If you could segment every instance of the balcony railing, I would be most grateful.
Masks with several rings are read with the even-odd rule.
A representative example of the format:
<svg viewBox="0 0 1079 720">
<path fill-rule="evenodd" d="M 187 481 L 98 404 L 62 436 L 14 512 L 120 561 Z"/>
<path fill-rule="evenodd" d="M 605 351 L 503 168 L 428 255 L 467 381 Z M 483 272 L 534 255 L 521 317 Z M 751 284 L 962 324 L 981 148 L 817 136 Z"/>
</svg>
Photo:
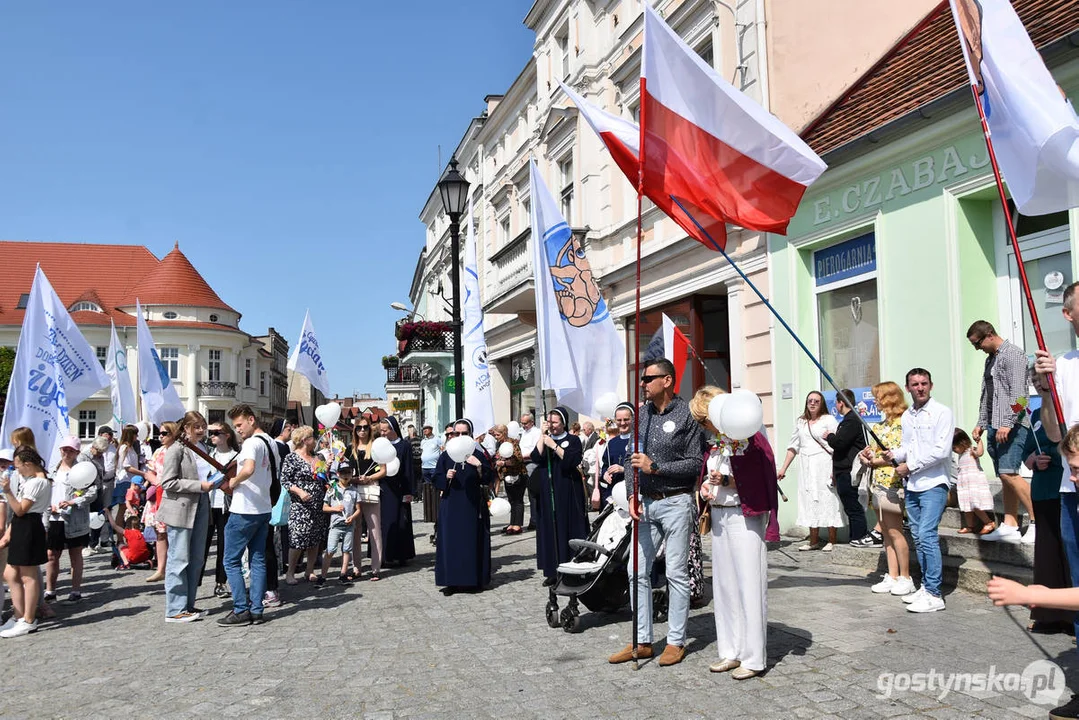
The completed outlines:
<svg viewBox="0 0 1079 720">
<path fill-rule="evenodd" d="M 491 298 L 502 295 L 528 280 L 532 277 L 531 261 L 529 246 L 530 229 L 526 229 L 503 247 L 491 255 L 489 259 L 494 268 L 494 272 L 485 272 L 487 289 L 486 297 Z"/>
<path fill-rule="evenodd" d="M 400 365 L 402 366 L 386 368 L 387 375 L 386 380 L 386 384 L 419 384 L 420 378 L 420 367 L 416 365 Z"/>
<path fill-rule="evenodd" d="M 434 335 L 422 336 L 414 336 L 403 342 L 404 346 L 398 354 L 401 359 L 405 358 L 408 354 L 416 352 L 452 352 L 454 345 L 454 335 L 452 331 L 443 331 Z"/>
<path fill-rule="evenodd" d="M 237 383 L 233 382 L 213 381 L 203 382 L 198 383 L 198 393 L 200 396 L 221 397 L 229 397 L 236 398 Z"/>
</svg>

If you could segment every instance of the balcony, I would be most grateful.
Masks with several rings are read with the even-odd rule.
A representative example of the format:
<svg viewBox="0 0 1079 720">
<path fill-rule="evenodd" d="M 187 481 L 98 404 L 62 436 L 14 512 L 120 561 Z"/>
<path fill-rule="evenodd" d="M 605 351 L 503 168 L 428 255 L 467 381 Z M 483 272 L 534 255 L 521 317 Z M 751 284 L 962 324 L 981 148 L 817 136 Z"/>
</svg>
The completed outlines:
<svg viewBox="0 0 1079 720">
<path fill-rule="evenodd" d="M 485 272 L 487 301 L 484 307 L 485 313 L 501 313 L 512 314 L 535 311 L 534 285 L 529 241 L 531 230 L 527 229 L 489 257 L 489 261 L 493 267 L 493 272 Z"/>
<path fill-rule="evenodd" d="M 401 365 L 397 367 L 386 368 L 386 386 L 394 386 L 394 389 L 402 390 L 410 388 L 418 389 L 421 375 L 421 371 L 419 365 Z"/>
<path fill-rule="evenodd" d="M 454 344 L 454 334 L 450 323 L 402 320 L 397 322 L 396 333 L 398 340 L 398 356 L 403 362 L 407 357 L 413 366 L 425 362 L 445 365 L 451 363 Z"/>
<path fill-rule="evenodd" d="M 198 383 L 198 395 L 205 397 L 219 397 L 236 398 L 237 383 L 233 382 L 213 381 Z"/>
</svg>

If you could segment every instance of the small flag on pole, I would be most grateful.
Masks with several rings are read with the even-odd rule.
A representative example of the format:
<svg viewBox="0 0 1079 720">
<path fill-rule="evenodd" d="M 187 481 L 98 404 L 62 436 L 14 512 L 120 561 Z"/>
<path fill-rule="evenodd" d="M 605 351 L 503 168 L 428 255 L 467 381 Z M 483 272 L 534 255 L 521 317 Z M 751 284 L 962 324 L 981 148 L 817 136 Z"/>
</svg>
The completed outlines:
<svg viewBox="0 0 1079 720">
<path fill-rule="evenodd" d="M 676 371 L 674 391 L 677 395 L 680 389 L 681 382 L 685 374 L 684 370 L 691 348 L 689 339 L 675 324 L 667 314 L 662 313 L 662 327 L 652 338 L 643 356 L 643 361 L 648 362 L 663 358 L 671 362 Z"/>
<path fill-rule="evenodd" d="M 143 316 L 140 303 L 136 299 L 136 309 L 138 352 L 139 361 L 138 365 L 140 392 L 142 400 L 144 417 L 151 422 L 158 425 L 164 422 L 179 420 L 186 412 L 168 372 L 161 361 L 148 326 Z M 195 388 L 191 388 L 191 392 L 195 393 Z"/>
<path fill-rule="evenodd" d="M 125 425 L 135 423 L 138 419 L 135 397 L 128 368 L 126 348 L 119 341 L 114 323 L 109 323 L 112 324 L 110 342 L 106 359 L 105 371 L 109 378 L 113 420 L 119 430 Z"/>
<path fill-rule="evenodd" d="M 296 372 L 305 377 L 325 396 L 330 396 L 330 387 L 325 367 L 321 357 L 320 347 L 308 310 L 305 315 L 300 338 L 287 364 L 287 370 Z"/>
</svg>

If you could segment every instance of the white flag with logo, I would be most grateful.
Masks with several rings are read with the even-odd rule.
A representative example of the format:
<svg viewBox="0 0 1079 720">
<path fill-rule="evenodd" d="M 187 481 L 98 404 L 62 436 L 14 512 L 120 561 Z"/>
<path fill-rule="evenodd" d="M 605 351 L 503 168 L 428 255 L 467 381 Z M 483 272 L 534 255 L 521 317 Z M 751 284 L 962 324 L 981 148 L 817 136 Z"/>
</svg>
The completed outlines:
<svg viewBox="0 0 1079 720">
<path fill-rule="evenodd" d="M 300 339 L 288 361 L 287 370 L 299 373 L 308 379 L 314 387 L 321 391 L 324 396 L 330 396 L 330 388 L 326 371 L 321 356 L 320 348 L 308 310 L 305 314 Z"/>
<path fill-rule="evenodd" d="M 161 361 L 148 326 L 142 314 L 141 307 L 137 299 L 136 306 L 138 353 L 138 374 L 144 417 L 153 423 L 159 425 L 164 422 L 179 420 L 186 412 L 168 372 Z M 190 387 L 190 392 L 194 393 L 196 389 Z"/>
<path fill-rule="evenodd" d="M 582 414 L 601 417 L 603 408 L 617 392 L 619 382 L 625 373 L 625 347 L 615 328 L 604 299 L 600 293 L 579 238 L 575 237 L 539 174 L 534 161 L 530 161 L 532 245 L 542 388 L 554 390 L 560 402 Z"/>
<path fill-rule="evenodd" d="M 126 347 L 120 343 L 114 324 L 112 324 L 110 342 L 106 359 L 105 369 L 110 381 L 110 390 L 113 418 L 118 434 L 124 425 L 135 423 L 138 419 L 136 402 L 128 368 Z"/>
<path fill-rule="evenodd" d="M 482 306 L 480 301 L 476 244 L 473 222 L 473 207 L 470 197 L 468 215 L 464 266 L 463 339 L 464 414 L 473 424 L 476 435 L 485 433 L 495 424 L 491 391 L 491 382 L 487 359 L 487 348 L 484 335 Z"/>
<path fill-rule="evenodd" d="M 95 351 L 84 338 L 38 265 L 27 304 L 0 429 L 0 447 L 11 448 L 10 435 L 16 427 L 28 427 L 33 431 L 37 448 L 50 467 L 58 454 L 57 446 L 60 439 L 70 433 L 69 411 L 109 384 L 108 377 L 96 357 Z"/>
</svg>

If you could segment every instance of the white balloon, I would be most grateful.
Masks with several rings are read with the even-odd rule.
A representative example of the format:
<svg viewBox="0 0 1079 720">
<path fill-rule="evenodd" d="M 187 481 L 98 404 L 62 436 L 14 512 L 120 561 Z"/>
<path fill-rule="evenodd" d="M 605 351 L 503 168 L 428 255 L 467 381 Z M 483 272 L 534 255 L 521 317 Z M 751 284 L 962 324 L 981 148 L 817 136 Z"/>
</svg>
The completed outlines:
<svg viewBox="0 0 1079 720">
<path fill-rule="evenodd" d="M 397 475 L 400 470 L 400 460 L 396 456 L 385 465 L 386 471 L 387 476 L 392 477 Z"/>
<path fill-rule="evenodd" d="M 708 419 L 718 432 L 724 432 L 721 424 L 722 409 L 730 396 L 724 392 L 712 398 L 708 406 Z"/>
<path fill-rule="evenodd" d="M 629 506 L 626 485 L 625 481 L 621 481 L 612 486 L 611 502 L 618 508 L 628 512 Z"/>
<path fill-rule="evenodd" d="M 450 439 L 446 444 L 445 448 L 447 453 L 455 463 L 462 463 L 472 454 L 477 444 L 473 438 L 466 436 L 459 436 Z"/>
<path fill-rule="evenodd" d="M 386 438 L 380 437 L 373 440 L 371 453 L 372 458 L 376 463 L 383 464 L 389 463 L 392 460 L 397 458 L 397 453 L 392 443 Z"/>
<path fill-rule="evenodd" d="M 91 529 L 98 530 L 104 527 L 105 521 L 104 516 L 100 513 L 94 513 L 90 515 L 89 525 Z"/>
<path fill-rule="evenodd" d="M 593 406 L 595 412 L 602 418 L 614 417 L 616 407 L 619 403 L 619 398 L 617 394 L 613 392 L 609 392 L 602 395 L 594 401 Z"/>
<path fill-rule="evenodd" d="M 77 491 L 87 489 L 95 483 L 97 476 L 97 468 L 92 461 L 83 461 L 75 464 L 68 473 L 67 480 L 67 485 Z"/>
<path fill-rule="evenodd" d="M 140 442 L 145 442 L 148 438 L 152 430 L 152 427 L 150 423 L 146 421 L 137 422 L 138 434 L 138 438 Z"/>
<path fill-rule="evenodd" d="M 503 522 L 508 520 L 511 510 L 509 501 L 499 497 L 492 500 L 489 506 L 489 510 L 492 520 L 496 522 Z"/>
<path fill-rule="evenodd" d="M 515 439 L 519 439 L 521 434 L 521 428 L 520 424 L 516 421 L 512 421 L 507 424 L 507 434 L 509 438 Z"/>
<path fill-rule="evenodd" d="M 342 408 L 340 404 L 336 402 L 329 402 L 329 403 L 316 407 L 314 413 L 319 422 L 326 428 L 330 428 L 334 427 L 340 418 L 342 412 Z"/>
<path fill-rule="evenodd" d="M 514 448 L 512 443 L 508 442 L 503 442 L 498 448 L 498 455 L 503 458 L 507 459 L 513 456 L 514 452 Z"/>
<path fill-rule="evenodd" d="M 745 440 L 758 433 L 763 421 L 763 406 L 759 398 L 749 390 L 739 389 L 730 394 L 728 399 L 723 406 L 721 420 L 723 433 L 734 440 Z"/>
<path fill-rule="evenodd" d="M 497 450 L 497 440 L 489 433 L 485 435 L 482 445 L 489 454 L 493 455 Z"/>
</svg>

